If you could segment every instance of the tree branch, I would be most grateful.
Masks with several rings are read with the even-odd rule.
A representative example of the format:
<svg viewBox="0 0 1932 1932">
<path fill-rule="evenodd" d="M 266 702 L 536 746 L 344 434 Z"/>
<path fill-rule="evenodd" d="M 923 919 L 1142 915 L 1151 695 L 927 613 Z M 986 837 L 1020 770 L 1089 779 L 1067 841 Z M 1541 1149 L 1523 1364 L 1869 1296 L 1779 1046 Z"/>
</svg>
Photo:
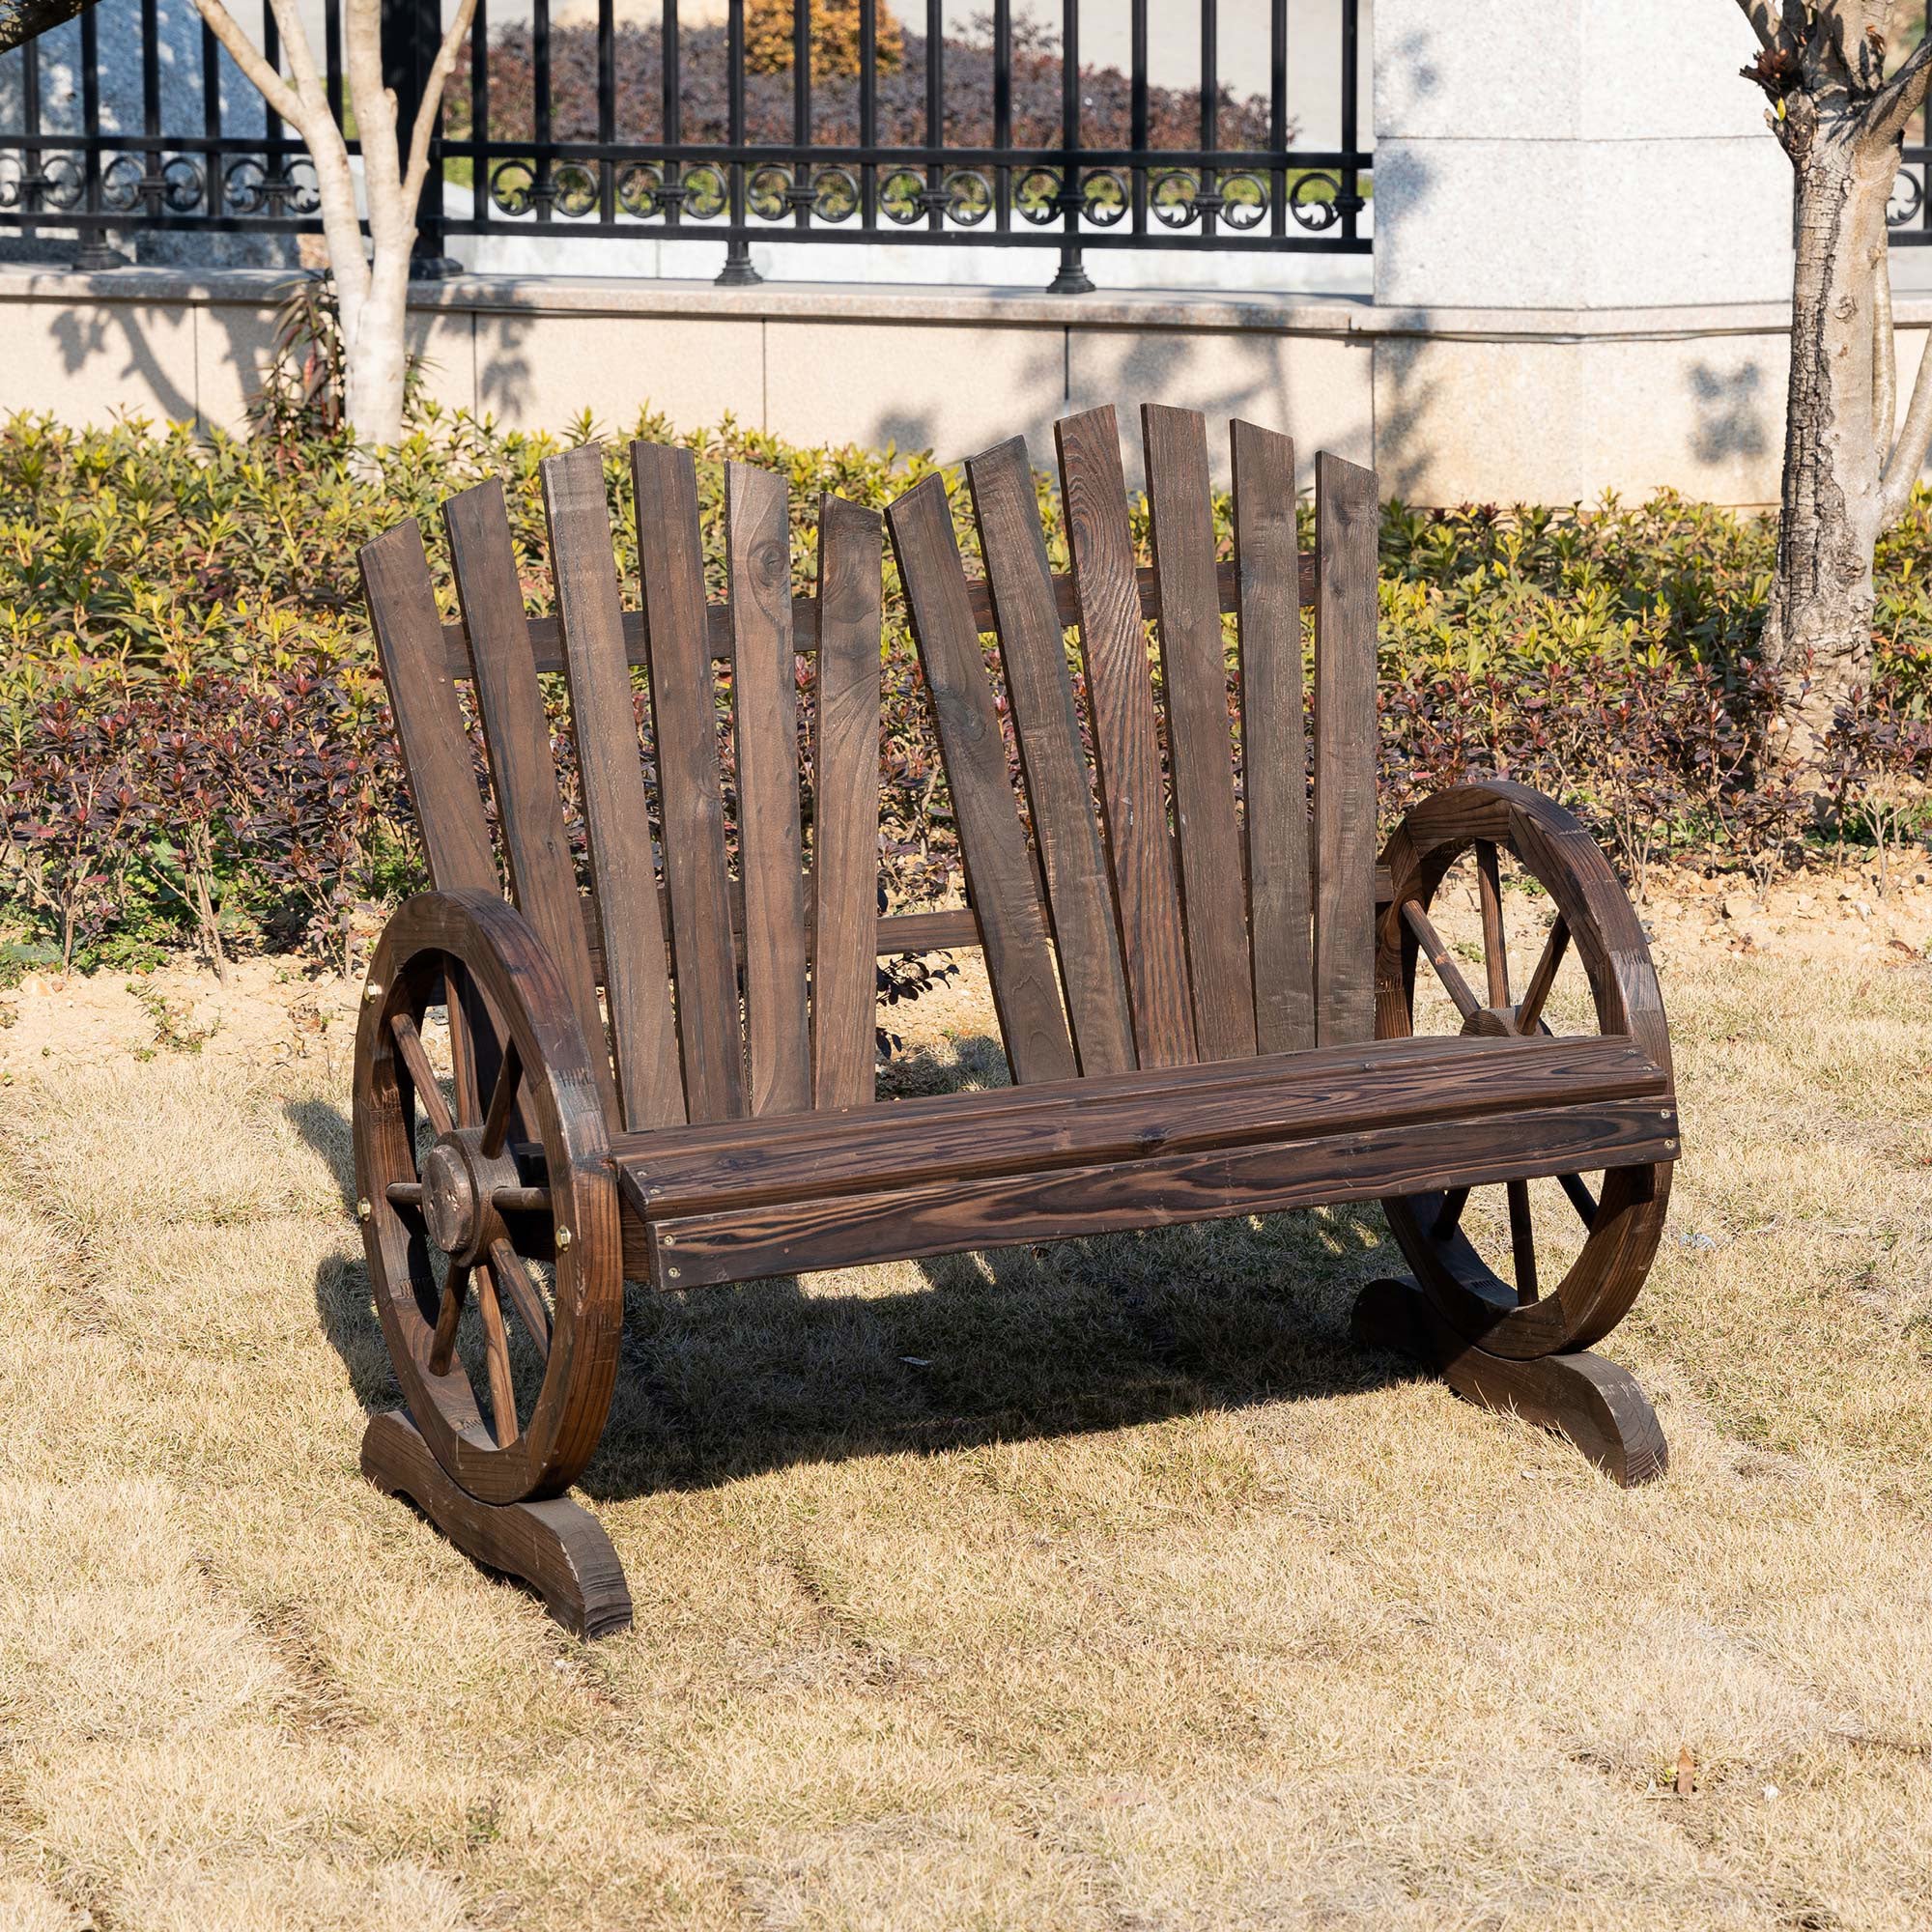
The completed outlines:
<svg viewBox="0 0 1932 1932">
<path fill-rule="evenodd" d="M 1782 13 L 1768 0 L 1738 0 L 1738 4 L 1757 35 L 1762 46 L 1771 51 L 1796 51 L 1796 43 L 1790 32 L 1789 17 L 1793 10 L 1791 0 L 1784 0 Z"/>
<path fill-rule="evenodd" d="M 429 145 L 444 89 L 461 44 L 469 33 L 477 0 L 462 0 L 442 40 L 426 79 L 412 133 L 404 180 L 405 206 L 412 216 L 418 205 L 427 169 Z"/>
<path fill-rule="evenodd" d="M 94 0 L 0 0 L 0 52 L 10 51 L 46 31 L 77 16 Z"/>
<path fill-rule="evenodd" d="M 1896 352 L 1888 251 L 1882 238 L 1873 276 L 1872 307 L 1874 373 L 1874 437 L 1882 464 L 1893 445 L 1896 427 L 1897 385 L 1896 381 Z"/>
<path fill-rule="evenodd" d="M 1885 464 L 1880 486 L 1880 519 L 1882 527 L 1895 522 L 1909 504 L 1915 483 L 1932 445 L 1932 352 L 1921 358 L 1902 427 Z"/>
<path fill-rule="evenodd" d="M 231 58 L 277 114 L 296 128 L 313 152 L 316 144 L 310 132 L 308 105 L 283 79 L 240 26 L 221 0 L 195 0 L 197 10 Z"/>
<path fill-rule="evenodd" d="M 1865 109 L 1859 146 L 1868 155 L 1883 147 L 1894 145 L 1902 138 L 1907 123 L 1924 102 L 1932 80 L 1932 37 L 1923 42 L 1875 96 Z"/>
</svg>

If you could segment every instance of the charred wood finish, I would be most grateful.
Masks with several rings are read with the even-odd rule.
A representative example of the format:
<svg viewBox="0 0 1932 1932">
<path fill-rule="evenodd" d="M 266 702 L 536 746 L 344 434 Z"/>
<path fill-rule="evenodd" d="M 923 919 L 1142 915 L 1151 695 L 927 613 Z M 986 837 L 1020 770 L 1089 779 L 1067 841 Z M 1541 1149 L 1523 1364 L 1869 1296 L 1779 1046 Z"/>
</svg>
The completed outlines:
<svg viewBox="0 0 1932 1932">
<path fill-rule="evenodd" d="M 1096 410 L 1058 426 L 1071 572 L 1052 574 L 1024 444 L 1003 443 L 966 466 L 982 575 L 968 574 L 943 481 L 929 475 L 879 518 L 830 497 L 818 504 L 817 595 L 790 596 L 789 514 L 779 478 L 733 465 L 726 479 L 723 600 L 707 601 L 696 480 L 689 451 L 633 446 L 643 613 L 623 611 L 599 451 L 581 448 L 543 466 L 558 619 L 526 617 L 499 488 L 487 483 L 446 508 L 465 621 L 441 622 L 420 536 L 407 525 L 364 552 L 364 581 L 436 888 L 397 911 L 373 964 L 356 1049 L 356 1161 L 372 1280 L 409 1414 L 372 1420 L 364 1464 L 482 1561 L 526 1577 L 575 1628 L 615 1622 L 606 1548 L 554 1503 L 600 1436 L 615 1373 L 623 1276 L 677 1287 L 1338 1202 L 1380 1198 L 1416 1281 L 1376 1286 L 1357 1318 L 1365 1337 L 1414 1353 L 1464 1393 L 1558 1426 L 1621 1481 L 1661 1470 L 1662 1445 L 1630 1378 L 1579 1351 L 1614 1327 L 1650 1267 L 1679 1133 L 1663 1011 L 1636 919 L 1595 846 L 1556 806 L 1513 784 L 1478 784 L 1428 800 L 1375 857 L 1375 478 L 1321 455 L 1315 554 L 1298 552 L 1293 444 L 1253 425 L 1234 424 L 1236 558 L 1216 558 L 1204 420 L 1183 410 L 1144 412 L 1153 563 L 1136 562 L 1115 413 Z M 881 916 L 877 866 L 883 538 L 889 530 L 938 729 L 973 903 L 968 909 Z M 1013 1087 L 882 1104 L 873 1095 L 874 956 L 954 947 L 984 953 Z M 575 876 L 538 677 L 567 678 L 589 891 Z M 1431 910 L 1448 868 L 1474 849 L 1485 969 L 1464 977 Z M 1540 957 L 1512 969 L 1505 955 L 1504 856 L 1539 880 L 1559 914 Z M 1529 1182 L 1555 1177 L 1588 1235 L 1563 1279 L 1540 1285 Z M 1491 1186 L 1509 1204 L 1510 1284 L 1464 1235 L 1465 1204 Z M 1595 1030 L 1557 1038 L 1545 1016 L 1566 959 L 1589 978 Z M 454 688 L 473 679 L 502 840 L 500 861 Z M 1443 980 L 1459 1032 L 1413 1037 L 1417 967 Z M 443 1094 L 424 1028 L 445 1010 L 456 1077 Z M 1312 785 L 1305 729 L 1302 611 L 1314 610 Z M 798 691 L 815 680 L 810 786 L 798 763 Z M 656 769 L 640 760 L 639 705 L 656 720 Z"/>
</svg>

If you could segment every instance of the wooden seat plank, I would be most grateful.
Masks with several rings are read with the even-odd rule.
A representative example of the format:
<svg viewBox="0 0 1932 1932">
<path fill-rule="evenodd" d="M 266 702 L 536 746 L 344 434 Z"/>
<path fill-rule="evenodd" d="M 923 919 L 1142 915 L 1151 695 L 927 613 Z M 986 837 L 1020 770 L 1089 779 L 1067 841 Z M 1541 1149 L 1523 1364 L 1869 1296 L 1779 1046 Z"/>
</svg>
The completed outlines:
<svg viewBox="0 0 1932 1932">
<path fill-rule="evenodd" d="M 484 722 L 489 762 L 515 899 L 555 964 L 587 1047 L 608 1121 L 614 1126 L 621 1117 L 584 931 L 582 900 L 557 789 L 549 723 L 528 644 L 523 596 L 501 483 L 496 478 L 449 498 L 442 506 L 457 587 L 472 650 L 476 696 Z"/>
<path fill-rule="evenodd" d="M 1257 1042 L 1239 821 L 1236 807 L 1228 682 L 1218 594 L 1206 422 L 1198 412 L 1149 405 L 1142 412 L 1153 562 L 1159 593 L 1158 632 L 1175 805 L 1178 857 L 1197 1053 L 1203 1061 L 1254 1055 Z"/>
<path fill-rule="evenodd" d="M 994 1001 L 1013 1078 L 1020 1082 L 1069 1078 L 1075 1071 L 1073 1052 L 1062 1006 L 1037 878 L 1019 815 L 985 659 L 966 593 L 966 582 L 943 481 L 935 473 L 901 495 L 888 510 L 887 520 L 905 590 L 912 628 L 931 698 L 957 824 L 970 896 L 980 923 Z"/>
<path fill-rule="evenodd" d="M 685 1122 L 667 952 L 630 670 L 624 650 L 620 593 L 604 482 L 604 449 L 594 441 L 544 462 L 541 471 L 591 868 L 600 950 L 624 1124 L 635 1129 Z"/>
<path fill-rule="evenodd" d="M 814 1197 L 646 1223 L 642 1231 L 656 1279 L 671 1286 L 688 1287 L 1023 1242 L 1061 1241 L 1125 1230 L 1477 1185 L 1562 1171 L 1575 1172 L 1673 1158 L 1678 1129 L 1674 1104 L 1653 1097 L 1524 1107 L 1472 1121 L 1454 1117 L 1167 1154 L 1144 1160 L 1018 1171 L 990 1179 L 941 1179 L 917 1186 Z"/>
<path fill-rule="evenodd" d="M 1033 828 L 1046 881 L 1048 908 L 1080 1069 L 1087 1074 L 1122 1071 L 1137 1064 L 1109 877 L 1040 522 L 1032 468 L 1022 440 L 1014 439 L 968 461 L 967 469 L 1009 702 L 1012 708 Z"/>
<path fill-rule="evenodd" d="M 745 1083 L 737 969 L 732 934 L 718 734 L 717 696 L 708 637 L 695 459 L 688 449 L 638 440 L 631 445 L 665 869 L 671 911 L 671 942 L 686 1109 L 692 1121 L 726 1118 L 744 1113 Z"/>
<path fill-rule="evenodd" d="M 1315 782 L 1316 898 L 1313 928 L 1318 1042 L 1324 1045 L 1372 1038 L 1374 1032 L 1374 888 L 1377 832 L 1377 567 L 1379 517 L 1374 473 L 1323 452 L 1317 459 L 1317 596 Z"/>
<path fill-rule="evenodd" d="M 1441 1118 L 1477 1119 L 1523 1106 L 1640 1097 L 1666 1092 L 1667 1076 L 1628 1037 L 1424 1037 L 1127 1074 L 974 1094 L 928 1096 L 870 1108 L 615 1138 L 611 1157 L 636 1172 L 626 1188 L 635 1208 L 649 1217 L 684 1215 L 730 1203 L 736 1206 L 1103 1160 L 1125 1160 L 1188 1150 Z"/>
<path fill-rule="evenodd" d="M 784 479 L 770 470 L 732 462 L 725 469 L 725 531 L 734 627 L 733 699 L 738 788 L 740 869 L 745 898 L 744 961 L 750 1111 L 754 1115 L 794 1112 L 811 1106 L 807 940 L 800 813 L 796 658 L 792 644 L 788 497 Z"/>
<path fill-rule="evenodd" d="M 1294 451 L 1293 440 L 1237 420 L 1232 427 L 1244 813 L 1248 867 L 1250 946 L 1258 1047 L 1263 1052 L 1292 1051 L 1315 1045 L 1309 849 L 1309 806 L 1302 639 L 1299 612 Z"/>
<path fill-rule="evenodd" d="M 867 1104 L 875 1095 L 878 912 L 883 525 L 878 514 L 827 494 L 820 500 L 817 603 L 821 632 L 812 724 L 811 995 L 812 1105 L 822 1108 Z"/>
<path fill-rule="evenodd" d="M 1122 954 L 1129 989 L 1138 1057 L 1142 1066 L 1179 1065 L 1196 1058 L 1186 958 L 1162 778 L 1158 732 L 1115 412 L 1108 407 L 1065 419 L 1055 425 L 1064 504 L 1080 615 L 1080 634 Z"/>
</svg>

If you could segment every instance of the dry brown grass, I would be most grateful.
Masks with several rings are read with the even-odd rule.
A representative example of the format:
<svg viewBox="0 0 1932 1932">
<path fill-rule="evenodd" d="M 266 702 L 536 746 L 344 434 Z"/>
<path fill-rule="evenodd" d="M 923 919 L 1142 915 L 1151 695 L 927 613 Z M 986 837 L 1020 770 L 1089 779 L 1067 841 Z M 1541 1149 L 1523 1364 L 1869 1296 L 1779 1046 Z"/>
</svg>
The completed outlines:
<svg viewBox="0 0 1932 1932">
<path fill-rule="evenodd" d="M 1673 1235 L 1646 1298 L 1610 1346 L 1655 1391 L 1676 1460 L 1663 1485 L 1622 1494 L 1554 1442 L 1353 1351 L 1343 1339 L 1352 1289 L 1388 1261 L 1376 1215 L 1357 1211 L 636 1302 L 610 1440 L 584 1486 L 631 1573 L 636 1631 L 584 1650 L 355 1475 L 362 1409 L 392 1398 L 343 1188 L 344 1031 L 291 1023 L 295 987 L 250 972 L 200 1057 L 131 1058 L 147 1024 L 114 985 L 20 996 L 0 1068 L 0 1923 L 23 1928 L 848 1926 L 1911 1927 L 1932 1922 L 1932 1290 L 1926 1264 L 1932 970 L 1834 915 L 1740 952 L 1699 919 L 1660 913 L 1688 1122 Z M 971 995 L 924 1013 L 936 1060 L 975 1057 Z M 1693 1798 L 1669 1788 L 1681 1747 L 1698 1767 Z"/>
</svg>

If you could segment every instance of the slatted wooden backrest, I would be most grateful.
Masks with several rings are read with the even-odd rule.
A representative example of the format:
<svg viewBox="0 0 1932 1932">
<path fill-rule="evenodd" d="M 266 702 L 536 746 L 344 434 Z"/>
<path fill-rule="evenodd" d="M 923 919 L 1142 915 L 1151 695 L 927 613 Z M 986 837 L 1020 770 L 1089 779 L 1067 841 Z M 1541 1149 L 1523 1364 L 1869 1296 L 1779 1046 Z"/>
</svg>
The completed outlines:
<svg viewBox="0 0 1932 1932">
<path fill-rule="evenodd" d="M 1316 459 L 1318 538 L 1309 599 L 1296 541 L 1293 444 L 1285 436 L 1234 423 L 1234 559 L 1217 559 L 1205 419 L 1191 411 L 1143 410 L 1152 566 L 1137 569 L 1115 414 L 1107 408 L 1061 421 L 1056 431 L 1070 575 L 1051 576 L 1025 448 L 1015 440 L 966 465 L 986 580 L 982 590 L 965 575 L 942 481 L 931 475 L 896 500 L 887 515 L 934 709 L 993 992 L 1015 1079 L 1224 1060 L 1371 1038 L 1376 817 L 1376 488 L 1374 475 L 1324 453 Z M 1313 806 L 1309 796 L 1300 610 L 1316 607 Z M 995 672 L 1009 706 L 1021 784 L 1013 786 Z M 1222 615 L 1236 617 L 1234 710 Z M 1076 630 L 1084 718 L 1065 639 Z M 989 663 L 978 632 L 997 633 L 998 666 Z"/>
<path fill-rule="evenodd" d="M 599 447 L 589 444 L 543 464 L 542 482 L 558 609 L 554 619 L 528 620 L 502 490 L 494 480 L 449 500 L 443 514 L 463 621 L 441 623 L 420 530 L 406 523 L 362 552 L 363 580 L 435 885 L 497 890 L 498 867 L 455 683 L 472 683 L 510 892 L 555 961 L 603 1079 L 610 1123 L 632 1128 L 868 1102 L 873 1093 L 877 918 L 882 531 L 876 514 L 828 497 L 820 500 L 817 597 L 793 601 L 786 491 L 780 476 L 734 463 L 725 469 L 726 603 L 707 603 L 696 468 L 689 450 L 640 442 L 632 447 L 642 611 L 624 610 Z M 587 856 L 588 894 L 579 888 L 539 674 L 564 672 Z M 807 646 L 818 660 L 813 742 L 816 817 L 808 873 L 801 806 L 797 653 Z M 633 669 L 643 667 L 656 772 L 644 765 Z M 733 840 L 720 735 L 728 724 L 738 808 Z M 917 946 L 925 932 L 890 935 Z"/>
</svg>

